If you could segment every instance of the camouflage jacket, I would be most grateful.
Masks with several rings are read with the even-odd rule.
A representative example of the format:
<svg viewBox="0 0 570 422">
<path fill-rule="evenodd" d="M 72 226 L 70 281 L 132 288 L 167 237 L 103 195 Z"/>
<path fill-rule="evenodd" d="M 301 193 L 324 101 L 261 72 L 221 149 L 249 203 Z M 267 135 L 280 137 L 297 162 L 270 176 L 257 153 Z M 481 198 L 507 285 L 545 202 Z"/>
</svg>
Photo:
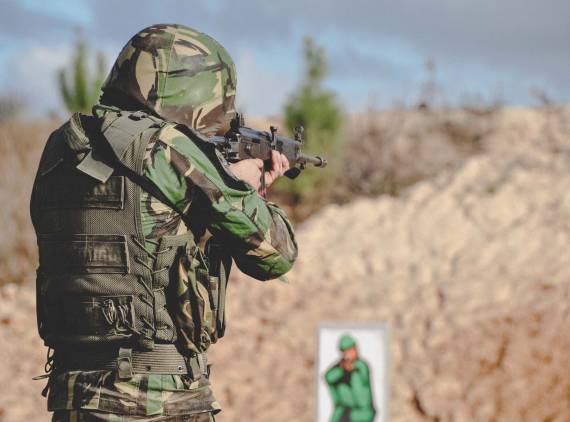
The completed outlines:
<svg viewBox="0 0 570 422">
<path fill-rule="evenodd" d="M 149 142 L 144 161 L 144 174 L 157 185 L 172 203 L 185 213 L 187 220 L 196 223 L 194 229 L 200 233 L 208 232 L 222 239 L 225 248 L 232 256 L 241 271 L 255 278 L 263 280 L 280 277 L 290 269 L 297 255 L 297 247 L 292 226 L 284 212 L 278 207 L 262 198 L 249 184 L 235 179 L 222 157 L 216 163 L 204 153 L 198 145 L 172 126 L 166 126 Z M 194 382 L 186 376 L 174 375 L 137 375 L 129 381 L 119 381 L 113 372 L 104 371 L 74 372 L 53 374 L 49 383 L 48 410 L 87 409 L 138 416 L 186 414 L 220 410 L 220 406 L 213 398 L 207 378 Z M 162 236 L 182 233 L 188 230 L 179 214 L 149 194 L 143 193 L 141 197 L 141 218 L 147 248 L 153 250 Z M 193 319 L 184 306 L 169 310 L 176 314 L 179 321 Z M 224 181 L 229 175 L 234 182 L 230 188 Z"/>
</svg>

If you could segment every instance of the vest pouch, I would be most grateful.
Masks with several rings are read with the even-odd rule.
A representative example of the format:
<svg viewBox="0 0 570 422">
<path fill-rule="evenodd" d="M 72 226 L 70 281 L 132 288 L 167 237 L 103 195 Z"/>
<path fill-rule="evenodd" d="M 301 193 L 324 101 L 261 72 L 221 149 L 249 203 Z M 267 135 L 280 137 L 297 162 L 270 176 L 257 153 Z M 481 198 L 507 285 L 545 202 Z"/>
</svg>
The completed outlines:
<svg viewBox="0 0 570 422">
<path fill-rule="evenodd" d="M 209 274 L 208 279 L 209 279 L 210 293 L 211 305 L 213 316 L 213 327 L 211 337 L 211 342 L 215 343 L 219 337 L 218 324 L 217 324 L 219 308 L 220 296 L 220 282 L 219 277 Z"/>
<path fill-rule="evenodd" d="M 219 338 L 223 337 L 225 330 L 225 312 L 226 292 L 229 275 L 231 268 L 232 260 L 230 255 L 224 252 L 222 245 L 218 243 L 216 237 L 211 237 L 206 244 L 205 249 L 209 265 L 209 275 L 212 297 L 213 310 L 215 317 L 215 328 L 212 335 L 212 343 L 215 343 Z"/>
<path fill-rule="evenodd" d="M 128 248 L 125 235 L 83 234 L 77 234 L 63 235 L 59 233 L 38 235 L 38 241 L 40 252 L 40 268 L 48 274 L 127 274 L 129 270 Z"/>
<path fill-rule="evenodd" d="M 200 353 L 204 352 L 215 339 L 216 321 L 213 292 L 209 274 L 207 261 L 201 249 L 193 245 L 188 250 L 186 257 L 182 261 L 178 279 L 175 318 L 179 332 L 179 339 L 183 347 L 191 352 Z"/>
<path fill-rule="evenodd" d="M 58 328 L 59 333 L 58 338 L 61 342 L 86 343 L 113 342 L 130 338 L 134 334 L 135 314 L 132 295 L 116 296 L 82 297 L 61 302 L 63 316 L 62 323 Z"/>
<path fill-rule="evenodd" d="M 209 267 L 202 251 L 199 249 L 197 254 L 200 260 L 202 261 L 196 272 L 197 283 L 196 284 L 198 301 L 200 306 L 201 320 L 200 344 L 205 350 L 211 343 L 215 342 L 216 318 L 214 300 L 214 295 L 212 283 L 212 279 L 209 273 Z"/>
<path fill-rule="evenodd" d="M 54 294 L 53 290 L 54 278 L 38 268 L 36 279 L 36 312 L 38 333 L 43 340 L 45 345 L 49 347 L 54 348 L 58 341 L 58 331 L 63 323 L 63 317 L 60 294 Z"/>
</svg>

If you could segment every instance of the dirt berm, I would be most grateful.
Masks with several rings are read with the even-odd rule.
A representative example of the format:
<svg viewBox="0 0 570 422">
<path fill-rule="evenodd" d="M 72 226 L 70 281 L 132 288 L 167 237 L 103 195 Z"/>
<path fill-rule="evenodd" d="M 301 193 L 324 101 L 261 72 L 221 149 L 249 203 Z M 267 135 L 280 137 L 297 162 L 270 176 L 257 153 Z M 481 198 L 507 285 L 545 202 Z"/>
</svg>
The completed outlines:
<svg viewBox="0 0 570 422">
<path fill-rule="evenodd" d="M 228 334 L 212 350 L 214 389 L 224 408 L 217 421 L 312 421 L 315 402 L 314 392 L 315 330 L 321 320 L 386 321 L 391 327 L 390 421 L 570 421 L 570 253 L 570 110 L 505 109 L 496 113 L 492 129 L 482 140 L 481 153 L 470 158 L 457 168 L 417 183 L 397 198 L 385 196 L 358 200 L 343 206 L 328 206 L 298 228 L 300 257 L 286 284 L 274 282 L 262 284 L 237 273 L 231 280 Z M 33 289 L 30 284 L 5 286 L 0 293 L 0 370 L 3 379 L 0 389 L 0 410 L 5 421 L 48 421 L 39 392 L 45 383 L 29 381 L 32 376 L 41 372 L 45 351 L 36 337 Z"/>
</svg>

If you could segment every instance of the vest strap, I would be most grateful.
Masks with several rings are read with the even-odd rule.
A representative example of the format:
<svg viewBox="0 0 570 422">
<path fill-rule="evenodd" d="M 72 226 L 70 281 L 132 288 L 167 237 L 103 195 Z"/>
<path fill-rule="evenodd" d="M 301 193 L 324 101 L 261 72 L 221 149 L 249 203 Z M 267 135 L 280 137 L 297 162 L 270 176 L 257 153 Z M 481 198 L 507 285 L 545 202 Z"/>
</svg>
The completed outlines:
<svg viewBox="0 0 570 422">
<path fill-rule="evenodd" d="M 208 368 L 207 357 L 206 353 L 201 353 L 196 356 L 198 360 L 199 365 L 201 374 L 202 376 L 207 377 L 208 375 Z"/>
<path fill-rule="evenodd" d="M 145 145 L 159 128 L 167 124 L 167 122 L 157 119 L 142 112 L 138 111 L 130 114 L 125 118 L 119 119 L 115 117 L 109 117 L 111 124 L 105 120 L 102 124 L 102 135 L 101 139 L 113 152 L 110 158 L 110 165 L 114 168 L 126 174 L 129 179 L 151 195 L 175 211 L 179 215 L 188 227 L 192 226 L 186 215 L 180 211 L 152 181 L 124 164 L 122 157 L 128 146 L 132 143 L 135 138 L 132 134 L 135 133 L 142 137 L 147 137 L 143 142 Z"/>
<path fill-rule="evenodd" d="M 194 380 L 198 379 L 202 377 L 209 377 L 209 366 L 207 362 L 207 353 L 199 353 L 188 359 L 187 363 L 188 365 L 188 369 Z"/>
<path fill-rule="evenodd" d="M 137 111 L 123 116 L 122 113 L 112 114 L 114 113 L 108 113 L 103 120 L 101 129 L 105 137 L 108 141 L 117 159 L 122 160 L 126 152 L 134 141 L 139 137 L 142 132 L 152 127 L 157 129 L 166 124 L 166 122 L 155 118 L 141 111 Z"/>
</svg>

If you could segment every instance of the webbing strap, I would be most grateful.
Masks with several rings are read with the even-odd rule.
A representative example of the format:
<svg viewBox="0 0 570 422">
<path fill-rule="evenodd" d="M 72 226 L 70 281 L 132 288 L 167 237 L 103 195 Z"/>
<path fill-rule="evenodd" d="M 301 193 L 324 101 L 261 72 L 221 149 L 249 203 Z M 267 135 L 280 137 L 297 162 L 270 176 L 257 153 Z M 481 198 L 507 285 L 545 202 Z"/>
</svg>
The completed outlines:
<svg viewBox="0 0 570 422">
<path fill-rule="evenodd" d="M 180 211 L 152 181 L 124 164 L 122 160 L 125 153 L 137 136 L 141 136 L 140 142 L 146 145 L 157 131 L 165 122 L 139 111 L 131 114 L 123 118 L 115 118 L 115 116 L 108 117 L 102 122 L 101 131 L 102 135 L 99 138 L 105 148 L 109 150 L 110 164 L 114 169 L 119 169 L 134 183 L 138 185 L 151 195 L 175 211 L 182 219 L 188 228 L 192 226 L 184 213 Z"/>
<path fill-rule="evenodd" d="M 118 160 L 122 160 L 126 152 L 141 133 L 153 126 L 157 129 L 166 124 L 166 122 L 151 116 L 141 111 L 136 111 L 125 116 L 121 113 L 114 114 L 112 113 L 107 113 L 102 123 L 101 130 L 104 135 L 109 141 L 109 144 Z"/>
<path fill-rule="evenodd" d="M 197 354 L 196 358 L 197 358 L 200 369 L 200 371 L 201 375 L 207 377 L 208 375 L 208 370 L 207 357 L 206 353 L 199 353 L 201 354 Z"/>
<path fill-rule="evenodd" d="M 183 356 L 174 344 L 155 344 L 153 350 L 147 351 L 132 349 L 125 347 L 118 348 L 114 347 L 101 347 L 95 346 L 90 348 L 57 349 L 55 356 L 55 371 L 62 371 L 81 370 L 85 371 L 96 370 L 116 370 L 121 379 L 127 379 L 132 378 L 133 374 L 178 374 L 182 375 L 189 374 L 195 379 L 201 376 L 207 376 L 207 353 L 195 354 L 190 357 Z"/>
<path fill-rule="evenodd" d="M 178 209 L 164 194 L 151 180 L 142 175 L 138 174 L 127 167 L 121 162 L 117 160 L 114 164 L 117 168 L 121 169 L 130 180 L 141 187 L 152 196 L 159 200 L 172 209 L 179 215 L 186 225 L 188 227 L 193 227 L 185 214 Z"/>
</svg>

